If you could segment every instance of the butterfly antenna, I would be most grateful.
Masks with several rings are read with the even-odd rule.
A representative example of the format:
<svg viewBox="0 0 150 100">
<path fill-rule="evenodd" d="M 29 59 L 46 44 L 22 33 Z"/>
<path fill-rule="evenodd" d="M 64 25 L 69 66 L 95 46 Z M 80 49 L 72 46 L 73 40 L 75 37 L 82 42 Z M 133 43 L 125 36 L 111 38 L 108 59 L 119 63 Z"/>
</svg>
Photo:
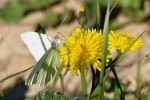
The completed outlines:
<svg viewBox="0 0 150 100">
<path fill-rule="evenodd" d="M 64 37 L 65 39 L 65 37 L 62 33 L 58 32 L 57 32 L 57 37 L 59 33 L 61 35 Z"/>
<path fill-rule="evenodd" d="M 58 31 L 66 19 L 67 17 L 67 13 L 66 15 L 61 23 L 58 28 L 56 32 L 57 32 L 57 36 L 58 35 Z M 59 33 L 60 33 L 60 32 L 59 31 Z"/>
</svg>

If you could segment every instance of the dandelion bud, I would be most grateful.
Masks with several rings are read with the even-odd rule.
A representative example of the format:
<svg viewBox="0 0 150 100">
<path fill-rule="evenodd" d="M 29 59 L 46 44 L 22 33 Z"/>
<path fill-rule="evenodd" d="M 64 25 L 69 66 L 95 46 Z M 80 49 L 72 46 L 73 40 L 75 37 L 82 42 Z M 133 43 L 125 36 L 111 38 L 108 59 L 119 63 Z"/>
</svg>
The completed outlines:
<svg viewBox="0 0 150 100">
<path fill-rule="evenodd" d="M 80 8 L 80 12 L 85 12 L 85 8 L 84 5 L 81 5 Z"/>
<path fill-rule="evenodd" d="M 83 27 L 84 27 L 87 22 L 87 20 L 85 10 L 85 6 L 83 5 L 81 5 L 78 19 L 79 24 Z"/>
</svg>

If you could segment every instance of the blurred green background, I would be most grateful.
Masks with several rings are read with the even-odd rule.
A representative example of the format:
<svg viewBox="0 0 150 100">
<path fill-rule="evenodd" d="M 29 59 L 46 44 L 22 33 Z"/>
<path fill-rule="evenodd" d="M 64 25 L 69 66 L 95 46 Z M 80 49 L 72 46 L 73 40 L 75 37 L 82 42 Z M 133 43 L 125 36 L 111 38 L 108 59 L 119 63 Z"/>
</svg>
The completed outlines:
<svg viewBox="0 0 150 100">
<path fill-rule="evenodd" d="M 52 8 L 52 7 L 62 3 L 64 1 L 62 0 L 8 0 L 5 6 L 1 7 L 0 10 L 0 19 L 1 19 L 8 23 L 14 23 L 19 21 L 25 16 L 39 10 L 40 11 L 46 11 L 46 15 L 44 19 L 38 22 L 45 28 L 50 27 L 55 27 L 59 25 L 61 23 L 67 13 L 68 16 L 67 21 L 66 19 L 65 24 L 69 23 L 73 20 L 79 16 L 75 14 L 74 10 L 69 9 L 64 5 L 62 5 L 62 7 L 63 11 L 59 13 L 55 12 L 53 9 L 49 9 Z M 116 28 L 120 27 L 123 23 L 118 21 L 117 18 L 120 15 L 122 15 L 128 19 L 132 20 L 133 21 L 142 21 L 149 17 L 149 13 L 147 13 L 149 2 L 148 0 L 118 0 L 118 3 L 111 13 L 111 28 Z M 97 1 L 95 0 L 85 0 L 84 2 L 86 9 L 86 13 L 88 20 L 87 27 L 93 27 L 96 22 L 96 5 Z M 105 11 L 107 6 L 107 2 L 110 0 L 104 0 L 106 1 L 101 0 L 101 14 L 100 12 L 101 18 L 101 24 L 103 24 L 105 16 Z M 116 1 L 115 0 L 111 0 L 111 8 Z"/>
</svg>

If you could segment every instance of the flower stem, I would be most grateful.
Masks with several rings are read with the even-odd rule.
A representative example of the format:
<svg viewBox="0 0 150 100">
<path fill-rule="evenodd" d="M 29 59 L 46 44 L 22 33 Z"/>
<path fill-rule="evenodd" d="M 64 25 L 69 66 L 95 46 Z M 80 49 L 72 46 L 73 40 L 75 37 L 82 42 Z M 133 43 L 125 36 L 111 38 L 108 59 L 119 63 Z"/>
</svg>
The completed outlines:
<svg viewBox="0 0 150 100">
<path fill-rule="evenodd" d="M 84 100 L 87 100 L 87 86 L 85 73 L 85 69 L 81 67 L 80 71 L 81 75 L 81 81 L 83 94 Z"/>
<path fill-rule="evenodd" d="M 62 75 L 60 73 L 60 79 L 61 89 L 61 93 L 63 93 L 64 92 L 64 88 L 63 79 Z"/>
<path fill-rule="evenodd" d="M 140 64 L 141 66 L 141 56 L 139 51 L 139 54 L 137 64 L 137 73 L 136 78 L 137 88 L 136 97 L 139 98 L 140 97 L 141 89 L 141 73 L 140 72 L 141 68 Z"/>
<path fill-rule="evenodd" d="M 58 80 L 59 76 L 60 77 L 63 67 L 61 64 L 60 67 L 59 66 L 58 71 L 54 79 L 52 86 L 52 91 L 54 91 L 55 90 L 56 84 Z M 61 83 L 61 85 L 62 85 L 62 84 Z"/>
</svg>

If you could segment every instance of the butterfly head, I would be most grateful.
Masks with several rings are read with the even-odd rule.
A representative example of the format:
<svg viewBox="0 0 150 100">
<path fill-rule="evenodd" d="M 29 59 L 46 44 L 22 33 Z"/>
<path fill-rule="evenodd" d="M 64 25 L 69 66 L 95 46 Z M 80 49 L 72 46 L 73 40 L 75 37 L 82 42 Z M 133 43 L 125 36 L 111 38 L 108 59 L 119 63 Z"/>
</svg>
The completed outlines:
<svg viewBox="0 0 150 100">
<path fill-rule="evenodd" d="M 59 49 L 63 44 L 63 40 L 57 36 L 53 38 L 52 43 L 52 47 L 57 48 L 55 49 Z"/>
</svg>

